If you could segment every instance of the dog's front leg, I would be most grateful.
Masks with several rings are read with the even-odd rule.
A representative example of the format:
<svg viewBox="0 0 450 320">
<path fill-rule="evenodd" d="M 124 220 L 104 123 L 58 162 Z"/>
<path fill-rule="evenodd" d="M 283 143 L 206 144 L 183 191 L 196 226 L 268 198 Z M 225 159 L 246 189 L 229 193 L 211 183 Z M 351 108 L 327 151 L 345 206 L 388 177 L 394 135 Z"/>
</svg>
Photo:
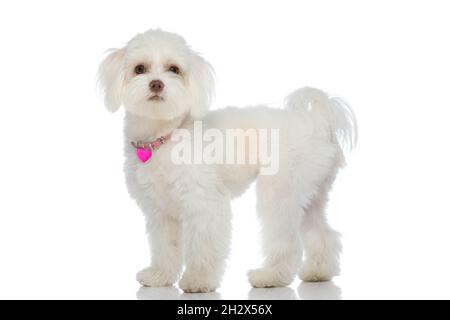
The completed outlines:
<svg viewBox="0 0 450 320">
<path fill-rule="evenodd" d="M 154 213 L 147 216 L 147 228 L 151 251 L 151 266 L 141 271 L 137 275 L 137 279 L 142 285 L 154 287 L 167 286 L 173 285 L 177 281 L 182 268 L 182 255 L 180 242 L 181 232 L 181 225 L 180 221 L 162 213 Z"/>
<path fill-rule="evenodd" d="M 189 201 L 185 202 L 185 211 L 183 214 L 183 242 L 185 246 L 185 257 L 186 269 L 179 283 L 179 287 L 186 292 L 208 292 L 213 291 L 219 286 L 225 267 L 225 261 L 228 255 L 231 230 L 231 211 L 229 198 L 218 194 L 204 194 L 199 197 L 192 197 Z"/>
</svg>

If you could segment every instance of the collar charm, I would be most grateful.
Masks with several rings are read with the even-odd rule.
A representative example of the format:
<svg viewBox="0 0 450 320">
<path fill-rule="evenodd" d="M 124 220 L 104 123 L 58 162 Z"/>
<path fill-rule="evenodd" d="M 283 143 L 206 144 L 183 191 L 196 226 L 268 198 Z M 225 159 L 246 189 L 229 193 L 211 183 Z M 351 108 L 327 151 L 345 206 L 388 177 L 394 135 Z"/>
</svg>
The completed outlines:
<svg viewBox="0 0 450 320">
<path fill-rule="evenodd" d="M 132 141 L 131 144 L 136 150 L 136 154 L 138 158 L 142 163 L 146 163 L 147 162 L 152 158 L 154 151 L 155 151 L 170 138 L 170 134 L 169 134 L 165 136 L 162 136 L 153 141 L 149 142 L 136 141 Z"/>
</svg>

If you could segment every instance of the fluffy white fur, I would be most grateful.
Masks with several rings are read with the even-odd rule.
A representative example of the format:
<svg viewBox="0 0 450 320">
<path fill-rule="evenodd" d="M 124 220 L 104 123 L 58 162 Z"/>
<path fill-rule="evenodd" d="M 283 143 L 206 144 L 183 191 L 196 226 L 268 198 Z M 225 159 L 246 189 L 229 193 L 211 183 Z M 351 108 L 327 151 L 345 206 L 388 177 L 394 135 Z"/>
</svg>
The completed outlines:
<svg viewBox="0 0 450 320">
<path fill-rule="evenodd" d="M 243 193 L 250 184 L 256 180 L 258 200 L 257 207 L 263 231 L 264 266 L 248 273 L 250 283 L 256 287 L 273 287 L 290 285 L 297 273 L 304 281 L 325 281 L 339 274 L 339 257 L 341 249 L 339 234 L 328 226 L 325 214 L 327 195 L 339 169 L 344 163 L 343 146 L 352 147 L 356 140 L 356 123 L 352 112 L 341 100 L 329 97 L 320 90 L 309 88 L 300 89 L 287 97 L 285 109 L 272 109 L 262 106 L 243 108 L 229 108 L 207 113 L 214 90 L 214 81 L 211 66 L 187 45 L 181 36 L 159 30 L 150 30 L 134 37 L 124 48 L 112 50 L 100 66 L 99 79 L 104 92 L 105 104 L 110 111 L 116 111 L 122 104 L 125 109 L 125 172 L 129 192 L 145 214 L 151 250 L 151 266 L 137 273 L 137 281 L 146 286 L 167 286 L 176 283 L 186 265 L 178 285 L 186 292 L 209 292 L 219 287 L 229 249 L 231 229 L 230 201 Z M 202 119 L 204 128 L 215 128 L 222 130 L 229 128 L 275 128 L 280 130 L 280 171 L 274 175 L 259 175 L 259 165 L 174 165 L 169 156 L 174 143 L 170 141 L 159 149 L 148 165 L 141 164 L 129 142 L 134 140 L 151 141 L 180 127 L 192 130 L 193 119 Z M 161 101 L 148 100 L 150 81 L 158 79 L 165 83 Z M 135 74 L 135 65 L 144 64 L 149 68 L 145 74 Z M 178 66 L 181 72 L 176 74 L 167 69 L 172 65 Z"/>
</svg>

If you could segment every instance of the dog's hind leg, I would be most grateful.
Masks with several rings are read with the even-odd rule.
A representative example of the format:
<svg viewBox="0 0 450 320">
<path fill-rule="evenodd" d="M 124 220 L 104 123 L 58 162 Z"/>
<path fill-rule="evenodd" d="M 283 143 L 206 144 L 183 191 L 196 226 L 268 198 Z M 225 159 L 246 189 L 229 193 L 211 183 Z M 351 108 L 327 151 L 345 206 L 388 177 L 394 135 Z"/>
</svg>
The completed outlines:
<svg viewBox="0 0 450 320">
<path fill-rule="evenodd" d="M 341 245 L 338 232 L 334 231 L 328 224 L 325 213 L 326 206 L 328 199 L 328 194 L 335 179 L 336 173 L 335 169 L 322 184 L 319 191 L 307 209 L 301 225 L 301 237 L 305 253 L 305 260 L 302 265 L 299 276 L 303 281 L 326 281 L 339 274 L 340 270 L 339 257 L 341 250 Z"/>
<path fill-rule="evenodd" d="M 314 146 L 316 153 L 312 150 L 306 150 L 300 155 L 283 156 L 287 163 L 281 163 L 279 172 L 274 175 L 259 175 L 257 183 L 257 207 L 259 216 L 262 223 L 264 263 L 262 268 L 250 271 L 248 275 L 250 283 L 255 287 L 272 287 L 289 285 L 295 277 L 301 264 L 302 254 L 302 247 L 300 233 L 303 218 L 306 210 L 317 193 L 321 183 L 326 177 L 335 161 L 335 147 L 330 144 L 322 144 L 318 143 Z"/>
<path fill-rule="evenodd" d="M 290 191 L 266 177 L 262 176 L 258 178 L 257 187 L 257 202 L 258 214 L 262 224 L 263 252 L 265 259 L 263 267 L 249 271 L 248 276 L 251 285 L 255 287 L 276 287 L 289 285 L 294 279 L 301 261 L 302 253 L 299 231 L 301 220 L 301 213 L 295 201 L 290 195 Z"/>
</svg>

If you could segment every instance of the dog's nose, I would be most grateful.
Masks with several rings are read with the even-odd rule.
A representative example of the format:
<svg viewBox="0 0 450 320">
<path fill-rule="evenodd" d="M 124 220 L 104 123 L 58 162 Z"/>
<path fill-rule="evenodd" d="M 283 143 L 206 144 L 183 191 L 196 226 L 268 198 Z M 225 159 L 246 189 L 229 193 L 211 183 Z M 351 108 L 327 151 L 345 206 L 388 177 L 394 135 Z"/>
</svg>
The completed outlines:
<svg viewBox="0 0 450 320">
<path fill-rule="evenodd" d="M 164 83 L 160 80 L 152 80 L 149 85 L 151 92 L 156 93 L 157 93 L 161 92 L 164 88 Z"/>
</svg>

